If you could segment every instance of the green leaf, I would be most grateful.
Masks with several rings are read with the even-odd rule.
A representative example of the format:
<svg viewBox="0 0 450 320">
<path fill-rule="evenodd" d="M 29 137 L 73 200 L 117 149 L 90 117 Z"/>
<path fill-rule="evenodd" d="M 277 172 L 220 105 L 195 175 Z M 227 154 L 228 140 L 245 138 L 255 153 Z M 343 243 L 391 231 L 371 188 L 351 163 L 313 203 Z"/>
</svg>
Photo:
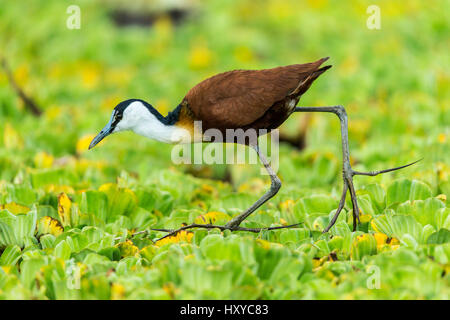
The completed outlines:
<svg viewBox="0 0 450 320">
<path fill-rule="evenodd" d="M 334 209 L 336 209 L 337 205 L 337 201 L 328 196 L 322 195 L 314 195 L 302 198 L 298 203 L 298 209 L 302 214 L 309 215 L 316 213 L 328 214 Z"/>
<path fill-rule="evenodd" d="M 446 229 L 443 228 L 438 231 L 432 234 L 428 237 L 427 242 L 429 244 L 441 244 L 445 243 L 450 242 L 450 231 Z"/>
<path fill-rule="evenodd" d="M 39 238 L 39 242 L 40 242 L 43 249 L 52 248 L 54 247 L 54 244 L 56 240 L 55 236 L 51 234 L 45 234 Z"/>
<path fill-rule="evenodd" d="M 43 187 L 49 185 L 69 185 L 77 181 L 76 175 L 68 170 L 64 170 L 63 168 L 52 168 L 48 169 L 36 169 L 30 172 L 31 182 L 34 188 L 38 188 Z"/>
<path fill-rule="evenodd" d="M 60 222 L 56 219 L 46 216 L 41 218 L 40 218 L 38 222 L 37 223 L 37 235 L 38 237 L 45 234 L 51 234 L 55 236 L 62 234 L 64 230 Z"/>
<path fill-rule="evenodd" d="M 105 193 L 108 199 L 108 214 L 105 221 L 109 222 L 114 221 L 118 215 L 124 215 L 128 216 L 136 209 L 137 205 L 137 200 L 136 196 L 133 191 L 127 188 L 120 188 L 115 184 L 110 183 L 103 185 L 99 188 L 99 191 Z M 100 214 L 105 215 L 104 212 Z"/>
<path fill-rule="evenodd" d="M 289 243 L 293 244 L 298 245 L 306 241 L 309 241 L 310 237 L 310 232 L 308 229 L 300 228 L 298 229 L 285 229 L 281 231 L 279 236 L 280 242 L 280 243 L 285 244 Z"/>
<path fill-rule="evenodd" d="M 378 184 L 371 184 L 364 186 L 364 187 L 361 191 L 361 193 L 367 193 L 370 197 L 373 209 L 377 215 L 378 214 L 379 214 L 383 212 L 383 211 L 386 207 L 386 192 L 383 187 L 382 187 Z"/>
<path fill-rule="evenodd" d="M 15 215 L 6 210 L 0 210 L 0 246 L 17 245 L 20 247 L 24 247 L 29 244 L 33 243 L 34 235 L 36 224 L 37 215 L 35 208 L 26 214 Z"/>
<path fill-rule="evenodd" d="M 6 188 L 7 196 L 5 200 L 7 201 L 5 202 L 15 202 L 23 205 L 30 206 L 37 201 L 37 192 L 29 187 L 25 186 L 8 184 Z"/>
<path fill-rule="evenodd" d="M 0 257 L 0 266 L 12 266 L 16 264 L 19 259 L 21 255 L 21 250 L 19 246 L 15 245 L 10 245 L 4 250 Z"/>
<path fill-rule="evenodd" d="M 411 215 L 420 223 L 424 226 L 429 224 L 438 229 L 443 227 L 446 219 L 450 212 L 450 210 L 445 210 L 445 205 L 439 200 L 435 198 L 429 198 L 425 200 L 408 201 L 399 205 L 397 209 L 397 213 L 405 215 Z"/>
<path fill-rule="evenodd" d="M 103 192 L 98 191 L 94 190 L 90 190 L 82 193 L 82 197 L 80 207 L 81 212 L 91 214 L 93 215 L 105 223 L 107 221 L 108 213 L 108 199 L 107 195 Z"/>
<path fill-rule="evenodd" d="M 49 205 L 38 205 L 37 208 L 37 218 L 39 219 L 45 216 L 48 216 L 55 219 L 59 219 L 59 217 L 56 209 L 53 207 Z"/>
<path fill-rule="evenodd" d="M 57 257 L 63 259 L 61 260 L 65 260 L 69 259 L 72 252 L 71 247 L 67 244 L 65 240 L 63 240 L 57 244 L 54 251 L 54 255 Z"/>
<path fill-rule="evenodd" d="M 400 239 L 400 242 L 408 247 L 412 248 L 413 249 L 417 249 L 418 245 L 418 241 L 409 234 L 403 234 Z"/>
<path fill-rule="evenodd" d="M 216 207 L 217 211 L 223 211 L 219 209 L 221 208 L 228 210 L 233 209 L 244 210 L 252 205 L 257 199 L 256 195 L 252 195 L 244 193 L 237 193 L 233 194 L 227 195 L 220 199 L 220 204 L 218 208 L 217 209 Z"/>
<path fill-rule="evenodd" d="M 148 245 L 140 250 L 139 253 L 140 255 L 149 261 L 153 261 L 152 260 L 158 250 L 156 246 L 152 245 Z M 119 259 L 120 257 L 120 251 L 119 253 Z"/>
<path fill-rule="evenodd" d="M 32 259 L 23 260 L 20 265 L 21 275 L 20 274 L 21 280 L 22 282 L 25 287 L 30 288 L 35 284 L 36 275 L 45 264 L 45 259 L 43 258 L 30 258 Z"/>
<path fill-rule="evenodd" d="M 374 218 L 371 223 L 373 229 L 378 232 L 384 233 L 390 237 L 394 237 L 399 239 L 405 234 L 409 234 L 417 241 L 421 240 L 422 228 L 423 228 L 412 216 L 398 215 L 390 216 L 392 215 L 381 215 Z"/>
<path fill-rule="evenodd" d="M 424 226 L 422 232 L 422 234 L 420 239 L 420 243 L 422 244 L 426 244 L 427 242 L 427 240 L 431 234 L 433 234 L 436 230 L 434 227 L 428 224 L 429 225 Z"/>
<path fill-rule="evenodd" d="M 376 240 L 374 236 L 366 233 L 366 234 L 359 235 L 355 237 L 352 244 L 351 255 L 352 260 L 361 260 L 362 257 L 369 255 L 373 255 L 377 253 L 377 245 Z"/>
<path fill-rule="evenodd" d="M 422 226 L 411 216 L 407 216 L 397 215 L 392 217 L 392 227 L 393 235 L 397 238 L 401 238 L 404 234 L 408 234 L 412 236 L 415 240 L 419 241 L 422 231 Z"/>
<path fill-rule="evenodd" d="M 372 201 L 369 195 L 367 194 L 362 194 L 364 195 L 359 195 L 357 198 L 359 207 L 362 213 L 362 214 L 366 215 L 367 214 L 372 216 L 378 213 L 377 211 L 376 213 L 373 207 Z"/>
<path fill-rule="evenodd" d="M 401 179 L 403 180 L 398 180 L 393 183 L 388 187 L 387 196 L 387 206 L 390 207 L 396 204 L 402 203 L 408 201 L 420 200 L 424 200 L 432 196 L 432 192 L 429 186 L 422 182 L 417 180 Z"/>
<path fill-rule="evenodd" d="M 173 211 L 170 216 L 165 222 L 164 224 L 165 228 L 179 228 L 183 223 L 188 224 L 189 224 L 193 223 L 194 219 L 202 214 L 203 212 L 199 210 L 191 210 L 179 209 Z"/>
</svg>

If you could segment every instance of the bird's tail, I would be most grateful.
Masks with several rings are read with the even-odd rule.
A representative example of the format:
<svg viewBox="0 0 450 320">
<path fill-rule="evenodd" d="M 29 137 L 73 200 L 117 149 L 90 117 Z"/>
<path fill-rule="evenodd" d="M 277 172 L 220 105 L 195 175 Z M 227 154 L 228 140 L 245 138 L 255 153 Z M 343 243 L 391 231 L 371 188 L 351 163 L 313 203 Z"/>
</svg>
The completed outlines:
<svg viewBox="0 0 450 320">
<path fill-rule="evenodd" d="M 329 65 L 319 68 L 321 64 L 330 58 L 326 57 L 319 60 L 315 63 L 317 68 L 318 68 L 313 71 L 305 78 L 300 82 L 296 89 L 295 89 L 291 92 L 289 96 L 296 97 L 300 96 L 306 92 L 314 81 L 323 73 L 327 70 L 333 66 Z"/>
</svg>

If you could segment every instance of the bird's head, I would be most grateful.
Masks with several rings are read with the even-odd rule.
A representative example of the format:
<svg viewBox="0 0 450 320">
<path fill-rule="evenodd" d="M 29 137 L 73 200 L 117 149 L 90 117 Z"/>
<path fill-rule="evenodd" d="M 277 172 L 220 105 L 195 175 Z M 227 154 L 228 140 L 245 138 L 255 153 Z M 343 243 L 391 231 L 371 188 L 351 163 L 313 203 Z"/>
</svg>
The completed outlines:
<svg viewBox="0 0 450 320">
<path fill-rule="evenodd" d="M 143 129 L 152 125 L 152 122 L 160 122 L 164 119 L 151 105 L 140 99 L 130 99 L 121 102 L 113 110 L 109 121 L 106 125 L 92 141 L 89 146 L 89 149 L 91 149 L 107 136 L 113 133 L 116 133 L 121 131 L 130 130 L 140 134 Z"/>
</svg>

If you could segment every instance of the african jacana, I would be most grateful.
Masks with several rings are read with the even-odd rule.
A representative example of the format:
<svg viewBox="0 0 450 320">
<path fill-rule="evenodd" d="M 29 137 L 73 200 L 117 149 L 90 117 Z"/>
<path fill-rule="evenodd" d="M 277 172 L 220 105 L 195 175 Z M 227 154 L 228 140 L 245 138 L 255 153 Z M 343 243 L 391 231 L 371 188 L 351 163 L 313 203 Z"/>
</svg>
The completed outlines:
<svg viewBox="0 0 450 320">
<path fill-rule="evenodd" d="M 354 175 L 375 175 L 404 168 L 414 163 L 381 171 L 367 172 L 359 172 L 352 169 L 349 160 L 348 129 L 347 116 L 344 106 L 307 107 L 296 107 L 300 98 L 309 88 L 313 81 L 332 66 L 319 67 L 329 58 L 324 58 L 314 62 L 260 70 L 236 70 L 218 74 L 201 82 L 191 89 L 177 107 L 165 117 L 145 101 L 138 99 L 125 100 L 115 107 L 108 123 L 92 141 L 89 147 L 91 149 L 109 134 L 129 130 L 143 136 L 167 143 L 192 143 L 195 130 L 201 130 L 198 135 L 201 141 L 212 141 L 204 135 L 207 129 L 217 129 L 224 133 L 227 129 L 255 129 L 258 133 L 261 128 L 269 130 L 277 128 L 294 112 L 327 112 L 336 114 L 340 118 L 343 155 L 343 190 L 337 211 L 324 232 L 328 231 L 334 224 L 344 206 L 346 195 L 349 189 L 353 207 L 353 229 L 356 230 L 356 225 L 359 220 L 359 212 L 353 180 Z M 243 142 L 254 149 L 271 177 L 271 188 L 250 207 L 227 223 L 224 228 L 234 230 L 252 213 L 277 193 L 281 186 L 281 182 L 258 147 L 258 142 Z M 201 121 L 201 129 L 194 125 L 194 121 Z M 225 141 L 238 143 L 237 141 Z"/>
</svg>

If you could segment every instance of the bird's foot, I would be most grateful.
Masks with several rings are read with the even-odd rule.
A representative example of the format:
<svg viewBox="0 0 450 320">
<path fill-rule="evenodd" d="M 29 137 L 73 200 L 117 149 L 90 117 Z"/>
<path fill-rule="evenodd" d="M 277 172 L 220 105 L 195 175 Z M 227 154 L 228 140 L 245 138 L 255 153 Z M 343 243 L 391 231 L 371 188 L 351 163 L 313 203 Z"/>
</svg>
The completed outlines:
<svg viewBox="0 0 450 320">
<path fill-rule="evenodd" d="M 353 209 L 353 231 L 356 231 L 356 226 L 360 223 L 359 210 L 356 194 L 353 181 L 353 176 L 358 175 L 375 176 L 379 174 L 385 173 L 401 169 L 412 165 L 422 160 L 423 159 L 418 160 L 413 162 L 406 165 L 388 169 L 377 171 L 368 172 L 364 172 L 356 171 L 351 168 L 350 163 L 344 163 L 343 170 L 343 190 L 339 204 L 335 214 L 327 227 L 323 230 L 323 234 L 324 233 L 328 232 L 335 223 L 337 219 L 345 204 L 346 195 L 348 190 L 350 191 L 350 195 Z"/>
<path fill-rule="evenodd" d="M 287 228 L 291 228 L 300 225 L 299 223 L 289 225 L 273 227 L 259 228 L 252 228 L 240 227 L 239 225 L 235 226 L 230 226 L 226 225 L 224 226 L 208 224 L 197 224 L 185 225 L 175 230 L 157 229 L 152 230 L 159 231 L 168 232 L 167 234 L 160 238 L 154 241 L 155 242 L 175 235 L 182 231 L 190 229 L 198 228 L 211 229 L 219 229 L 222 231 L 226 230 L 235 231 L 245 231 L 249 232 L 258 233 L 262 231 L 274 230 Z"/>
<path fill-rule="evenodd" d="M 226 223 L 224 227 L 228 229 L 229 230 L 233 231 L 237 229 L 237 227 L 238 229 L 241 222 L 236 219 L 233 219 L 231 220 L 227 223 Z"/>
</svg>

